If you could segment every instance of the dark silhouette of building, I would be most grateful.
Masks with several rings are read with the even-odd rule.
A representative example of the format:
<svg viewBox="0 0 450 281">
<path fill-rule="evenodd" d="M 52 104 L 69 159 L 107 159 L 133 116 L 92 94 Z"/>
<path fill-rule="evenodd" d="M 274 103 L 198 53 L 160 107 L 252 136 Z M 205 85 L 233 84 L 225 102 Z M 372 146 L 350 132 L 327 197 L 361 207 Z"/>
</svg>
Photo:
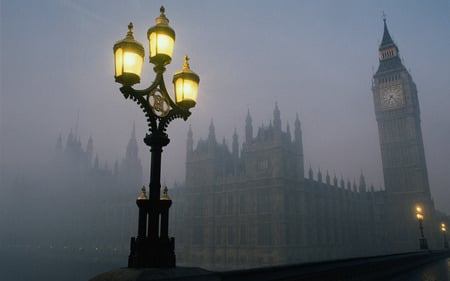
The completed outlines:
<svg viewBox="0 0 450 281">
<path fill-rule="evenodd" d="M 131 137 L 120 165 L 109 168 L 107 163 L 99 160 L 94 148 L 94 141 L 91 136 L 84 145 L 76 131 L 71 130 L 65 139 L 62 134 L 57 138 L 54 156 L 39 162 L 39 176 L 19 174 L 16 180 L 5 186 L 4 202 L 3 206 L 7 212 L 0 214 L 2 219 L 10 225 L 2 233 L 2 239 L 0 246 L 24 245 L 38 249 L 56 249 L 70 253 L 89 252 L 93 255 L 123 251 L 122 255 L 127 256 L 129 249 L 128 241 L 136 229 L 136 208 L 133 203 L 137 192 L 143 184 L 141 162 L 138 156 L 138 149 L 133 127 Z M 15 204 L 18 200 L 22 204 Z"/>
<path fill-rule="evenodd" d="M 297 115 L 294 124 L 294 133 L 292 137 L 289 125 L 283 130 L 281 124 L 280 111 L 276 103 L 273 113 L 273 119 L 268 126 L 260 126 L 254 136 L 251 114 L 247 113 L 245 124 L 245 138 L 240 152 L 236 129 L 232 137 L 231 152 L 225 141 L 218 143 L 215 136 L 214 126 L 211 121 L 207 140 L 199 140 L 195 148 L 191 127 L 188 132 L 186 162 L 186 179 L 184 185 L 172 190 L 171 195 L 174 201 L 171 223 L 176 242 L 177 255 L 179 263 L 217 269 L 224 269 L 260 266 L 383 254 L 419 250 L 419 231 L 415 213 L 416 205 L 421 205 L 427 215 L 425 226 L 427 238 L 438 248 L 437 219 L 446 220 L 445 216 L 435 210 L 430 194 L 420 123 L 419 108 L 416 86 L 398 56 L 398 49 L 392 39 L 384 21 L 384 33 L 380 48 L 380 65 L 373 79 L 373 91 L 376 119 L 378 123 L 384 176 L 386 189 L 374 191 L 373 185 L 368 189 L 362 172 L 358 183 L 324 173 L 319 169 L 315 176 L 310 166 L 305 179 L 301 125 Z"/>
<path fill-rule="evenodd" d="M 431 197 L 420 122 L 420 113 L 417 89 L 410 74 L 403 64 L 399 56 L 399 49 L 392 39 L 387 27 L 386 20 L 384 20 L 384 31 L 382 41 L 379 48 L 379 67 L 373 78 L 373 95 L 376 119 L 378 124 L 384 179 L 387 196 L 387 221 L 389 226 L 388 231 L 390 247 L 393 251 L 412 250 L 416 248 L 417 240 L 417 221 L 415 217 L 415 207 L 419 204 L 424 211 L 426 218 L 424 222 L 429 235 L 435 232 L 436 219 L 434 215 L 434 205 Z"/>
<path fill-rule="evenodd" d="M 193 133 L 189 127 L 187 143 L 186 178 L 185 185 L 171 190 L 171 195 L 174 201 L 171 223 L 176 242 L 177 256 L 180 263 L 219 269 L 250 267 L 306 261 L 332 259 L 382 253 L 381 245 L 386 238 L 381 230 L 385 198 L 385 191 L 374 191 L 373 187 L 367 188 L 364 176 L 360 176 L 359 183 L 340 180 L 334 174 L 331 178 L 327 170 L 325 177 L 319 169 L 315 178 L 310 166 L 308 177 L 304 178 L 304 166 L 301 124 L 297 116 L 294 122 L 294 133 L 292 137 L 289 125 L 282 129 L 279 107 L 275 105 L 272 122 L 267 126 L 261 126 L 254 137 L 251 115 L 247 113 L 245 128 L 246 137 L 239 152 L 238 137 L 235 130 L 230 151 L 225 142 L 218 143 L 215 137 L 214 126 L 211 122 L 207 139 L 198 141 L 197 147 L 193 146 Z"/>
</svg>

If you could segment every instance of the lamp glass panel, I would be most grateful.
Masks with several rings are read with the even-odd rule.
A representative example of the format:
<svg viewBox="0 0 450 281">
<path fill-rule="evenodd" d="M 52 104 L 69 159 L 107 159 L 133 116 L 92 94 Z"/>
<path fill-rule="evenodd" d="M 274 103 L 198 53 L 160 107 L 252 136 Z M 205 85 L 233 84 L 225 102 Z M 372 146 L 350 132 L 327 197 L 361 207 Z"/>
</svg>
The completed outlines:
<svg viewBox="0 0 450 281">
<path fill-rule="evenodd" d="M 196 102 L 198 90 L 198 85 L 195 81 L 181 78 L 180 78 L 175 81 L 176 101 L 177 103 L 180 102 L 187 100 L 191 100 L 195 102 Z"/>
<path fill-rule="evenodd" d="M 164 54 L 170 56 L 168 57 L 172 57 L 175 42 L 173 38 L 165 34 L 158 33 L 153 31 L 150 35 L 149 42 L 150 52 L 150 56 L 153 57 L 159 54 Z"/>
<path fill-rule="evenodd" d="M 156 45 L 157 45 L 156 39 L 157 35 L 155 32 L 153 32 L 150 34 L 149 41 L 150 57 L 152 57 L 156 55 L 156 51 L 157 49 Z"/>
<path fill-rule="evenodd" d="M 123 65 L 124 63 L 123 71 L 126 73 L 132 73 L 138 75 L 140 78 L 142 69 L 143 63 L 143 58 L 139 55 L 133 52 L 127 51 L 125 51 L 123 57 Z"/>
<path fill-rule="evenodd" d="M 118 48 L 115 53 L 115 72 L 116 76 L 118 76 L 122 75 L 123 57 L 123 52 L 122 48 Z"/>
</svg>

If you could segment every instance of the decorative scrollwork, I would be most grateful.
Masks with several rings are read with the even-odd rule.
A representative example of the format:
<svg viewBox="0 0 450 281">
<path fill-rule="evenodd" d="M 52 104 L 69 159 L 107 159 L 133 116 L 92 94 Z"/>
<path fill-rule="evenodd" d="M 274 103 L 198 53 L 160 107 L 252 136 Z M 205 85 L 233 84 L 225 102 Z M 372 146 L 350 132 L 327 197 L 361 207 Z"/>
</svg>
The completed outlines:
<svg viewBox="0 0 450 281">
<path fill-rule="evenodd" d="M 179 106 L 172 100 L 167 92 L 162 75 L 162 72 L 158 72 L 155 80 L 150 87 L 142 90 L 136 90 L 129 86 L 122 86 L 120 89 L 125 98 L 129 98 L 137 103 L 144 112 L 146 117 L 150 134 L 159 134 L 166 135 L 166 130 L 169 123 L 175 119 L 180 118 L 186 120 L 191 114 L 189 110 Z"/>
<path fill-rule="evenodd" d="M 148 101 L 153 113 L 157 116 L 161 118 L 166 116 L 169 112 L 171 108 L 169 103 L 159 89 L 155 89 L 147 97 Z"/>
</svg>

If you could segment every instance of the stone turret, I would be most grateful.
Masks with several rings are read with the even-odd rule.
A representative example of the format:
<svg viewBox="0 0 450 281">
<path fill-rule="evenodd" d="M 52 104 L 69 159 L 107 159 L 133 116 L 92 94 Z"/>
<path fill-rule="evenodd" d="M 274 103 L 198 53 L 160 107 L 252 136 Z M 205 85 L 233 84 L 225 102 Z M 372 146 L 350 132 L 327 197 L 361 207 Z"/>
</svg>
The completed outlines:
<svg viewBox="0 0 450 281">
<path fill-rule="evenodd" d="M 281 124 L 280 111 L 276 102 L 273 114 L 273 126 L 275 130 L 275 133 L 280 133 L 281 131 Z"/>
<path fill-rule="evenodd" d="M 213 122 L 213 120 L 212 119 L 209 127 L 208 142 L 208 150 L 210 153 L 214 152 L 216 144 L 215 128 Z"/>
<path fill-rule="evenodd" d="M 361 170 L 361 172 L 359 184 L 359 192 L 364 192 L 368 191 L 366 189 L 366 185 L 365 178 L 362 172 Z"/>
<path fill-rule="evenodd" d="M 246 118 L 245 133 L 245 137 L 247 145 L 252 143 L 253 135 L 252 119 L 250 114 L 249 110 L 248 110 Z"/>
<path fill-rule="evenodd" d="M 238 137 L 236 129 L 234 129 L 232 145 L 232 151 L 233 157 L 236 161 L 239 157 L 239 150 Z"/>
<path fill-rule="evenodd" d="M 193 134 L 190 124 L 187 135 L 186 150 L 187 155 L 186 156 L 188 160 L 192 154 L 193 150 Z"/>
</svg>

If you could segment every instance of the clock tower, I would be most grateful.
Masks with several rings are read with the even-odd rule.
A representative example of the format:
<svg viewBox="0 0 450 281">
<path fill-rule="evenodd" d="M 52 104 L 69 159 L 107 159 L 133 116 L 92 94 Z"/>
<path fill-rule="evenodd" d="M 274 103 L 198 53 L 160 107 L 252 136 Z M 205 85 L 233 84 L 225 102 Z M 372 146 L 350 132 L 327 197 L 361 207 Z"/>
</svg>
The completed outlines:
<svg viewBox="0 0 450 281">
<path fill-rule="evenodd" d="M 399 56 L 399 49 L 390 36 L 385 19 L 382 41 L 379 47 L 379 67 L 373 78 L 372 88 L 376 118 L 378 124 L 383 170 L 387 199 L 387 226 L 388 236 L 391 243 L 390 247 L 393 252 L 418 249 L 418 228 L 414 210 L 418 204 L 428 213 L 424 220 L 429 222 L 433 220 L 434 207 L 431 198 L 420 121 L 420 112 L 416 86 L 410 74 L 404 66 Z"/>
</svg>

